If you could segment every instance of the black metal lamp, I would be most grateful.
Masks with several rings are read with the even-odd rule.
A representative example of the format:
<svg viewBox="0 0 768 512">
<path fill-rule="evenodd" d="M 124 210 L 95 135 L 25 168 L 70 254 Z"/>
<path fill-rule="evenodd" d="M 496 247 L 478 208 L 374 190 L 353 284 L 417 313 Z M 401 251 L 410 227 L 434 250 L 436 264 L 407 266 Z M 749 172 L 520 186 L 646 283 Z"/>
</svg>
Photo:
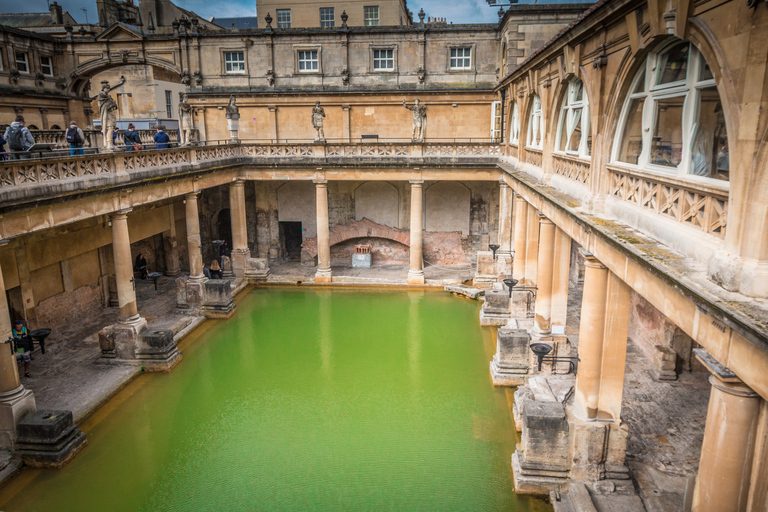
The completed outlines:
<svg viewBox="0 0 768 512">
<path fill-rule="evenodd" d="M 542 363 L 544 360 L 556 362 L 561 361 L 569 363 L 570 367 L 576 376 L 579 360 L 578 356 L 568 357 L 563 357 L 547 356 L 552 350 L 552 346 L 545 343 L 532 343 L 530 346 L 531 351 L 536 355 L 538 364 L 538 371 L 541 371 Z"/>
<path fill-rule="evenodd" d="M 509 296 L 511 299 L 512 289 L 519 281 L 519 280 L 509 278 L 507 279 L 503 279 L 502 282 L 508 287 L 509 291 Z"/>
<path fill-rule="evenodd" d="M 489 247 L 492 250 L 493 254 L 493 258 L 495 261 L 496 257 L 496 252 L 500 247 L 500 245 L 496 244 L 489 244 L 488 248 Z"/>
</svg>

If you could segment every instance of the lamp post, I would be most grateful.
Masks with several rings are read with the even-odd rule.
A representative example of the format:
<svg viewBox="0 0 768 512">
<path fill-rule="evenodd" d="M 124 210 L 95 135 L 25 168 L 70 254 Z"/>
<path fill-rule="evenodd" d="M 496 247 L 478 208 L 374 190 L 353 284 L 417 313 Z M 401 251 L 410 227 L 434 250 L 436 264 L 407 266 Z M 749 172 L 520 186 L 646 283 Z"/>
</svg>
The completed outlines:
<svg viewBox="0 0 768 512">
<path fill-rule="evenodd" d="M 552 347 L 545 343 L 532 343 L 529 347 L 533 353 L 537 356 L 538 367 L 538 371 L 541 371 L 543 361 L 545 360 L 555 362 L 561 361 L 564 362 L 568 362 L 570 367 L 573 371 L 575 376 L 577 372 L 579 359 L 578 356 L 568 357 L 564 357 L 546 356 L 552 351 Z"/>
<path fill-rule="evenodd" d="M 509 278 L 507 279 L 503 279 L 502 282 L 508 287 L 509 291 L 509 296 L 511 299 L 512 292 L 512 288 L 520 281 L 518 280 Z"/>
<path fill-rule="evenodd" d="M 489 244 L 488 248 L 489 247 L 492 250 L 493 254 L 493 259 L 496 260 L 496 252 L 500 247 L 500 245 L 496 244 Z"/>
</svg>

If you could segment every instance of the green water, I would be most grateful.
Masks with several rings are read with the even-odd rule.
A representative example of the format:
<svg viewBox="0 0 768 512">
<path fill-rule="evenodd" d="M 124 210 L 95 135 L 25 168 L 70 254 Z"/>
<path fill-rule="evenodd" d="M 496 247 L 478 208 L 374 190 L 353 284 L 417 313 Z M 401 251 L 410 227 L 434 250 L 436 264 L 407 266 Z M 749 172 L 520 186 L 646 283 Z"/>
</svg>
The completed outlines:
<svg viewBox="0 0 768 512">
<path fill-rule="evenodd" d="M 0 493 L 0 511 L 106 511 L 395 510 L 527 511 L 552 510 L 542 502 L 514 495 L 510 462 L 516 438 L 505 391 L 492 388 L 489 377 L 490 335 L 478 326 L 478 304 L 442 292 L 364 291 L 286 288 L 253 290 L 239 301 L 236 315 L 228 321 L 210 321 L 182 346 L 184 360 L 171 374 L 142 375 L 83 426 L 90 445 L 62 470 L 26 470 Z"/>
</svg>

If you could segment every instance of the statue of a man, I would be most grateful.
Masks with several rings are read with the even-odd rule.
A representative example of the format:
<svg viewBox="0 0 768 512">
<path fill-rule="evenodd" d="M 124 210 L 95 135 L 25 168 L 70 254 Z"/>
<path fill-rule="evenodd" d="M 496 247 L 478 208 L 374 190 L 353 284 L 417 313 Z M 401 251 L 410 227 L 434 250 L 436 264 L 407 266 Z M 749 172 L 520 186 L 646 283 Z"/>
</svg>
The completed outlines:
<svg viewBox="0 0 768 512">
<path fill-rule="evenodd" d="M 326 115 L 323 108 L 321 107 L 319 102 L 316 102 L 314 107 L 312 111 L 312 124 L 316 131 L 316 141 L 325 141 L 323 126 L 324 118 Z"/>
<path fill-rule="evenodd" d="M 239 109 L 236 104 L 236 99 L 234 95 L 230 95 L 229 102 L 226 108 L 226 118 L 230 119 L 239 120 Z"/>
<path fill-rule="evenodd" d="M 419 100 L 415 99 L 414 107 L 408 107 L 405 100 L 403 100 L 403 106 L 413 112 L 412 131 L 412 141 L 423 141 L 426 122 L 426 106 L 420 104 Z"/>
<path fill-rule="evenodd" d="M 102 81 L 102 90 L 97 94 L 91 97 L 90 100 L 98 99 L 98 105 L 101 122 L 101 126 L 103 137 L 103 148 L 108 151 L 113 149 L 113 143 L 112 134 L 116 125 L 116 112 L 118 108 L 117 104 L 109 94 L 110 91 L 120 86 L 125 82 L 125 78 L 121 76 L 120 82 L 111 88 L 108 81 Z"/>
<path fill-rule="evenodd" d="M 193 109 L 188 102 L 188 95 L 185 93 L 180 93 L 180 99 L 178 109 L 179 113 L 181 145 L 185 146 L 193 142 L 193 136 L 192 136 L 194 128 L 193 123 Z"/>
</svg>

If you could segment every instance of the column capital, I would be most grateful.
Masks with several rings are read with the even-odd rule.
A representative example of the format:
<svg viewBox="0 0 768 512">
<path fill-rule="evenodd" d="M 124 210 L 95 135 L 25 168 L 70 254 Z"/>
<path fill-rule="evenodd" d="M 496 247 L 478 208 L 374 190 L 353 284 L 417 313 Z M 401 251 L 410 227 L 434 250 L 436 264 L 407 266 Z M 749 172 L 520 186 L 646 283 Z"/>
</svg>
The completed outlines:
<svg viewBox="0 0 768 512">
<path fill-rule="evenodd" d="M 578 250 L 586 260 L 585 264 L 593 268 L 602 269 L 606 268 L 592 253 L 581 247 Z"/>
<path fill-rule="evenodd" d="M 184 194 L 185 201 L 187 199 L 192 200 L 196 200 L 198 195 L 200 194 L 200 191 L 194 191 L 196 192 L 192 192 Z"/>
<path fill-rule="evenodd" d="M 536 209 L 536 213 L 539 218 L 540 225 L 541 224 L 553 224 L 552 220 L 547 217 L 546 215 L 541 212 L 537 210 Z"/>
<path fill-rule="evenodd" d="M 409 184 L 410 182 L 412 188 L 422 187 L 424 182 L 424 180 L 417 179 L 416 179 L 409 180 Z"/>
<path fill-rule="evenodd" d="M 231 186 L 234 186 L 243 187 L 246 180 L 244 179 L 246 178 L 238 178 L 240 177 L 236 178 L 231 182 L 230 183 Z"/>
<path fill-rule="evenodd" d="M 736 382 L 726 381 L 722 380 L 718 375 L 713 374 L 709 376 L 709 381 L 713 388 L 715 388 L 725 393 L 739 397 L 746 398 L 756 398 L 760 395 L 754 391 L 748 386 L 741 381 Z"/>
<path fill-rule="evenodd" d="M 127 214 L 133 210 L 132 208 L 127 208 L 119 210 L 118 210 L 110 214 L 110 218 L 113 219 L 122 219 L 127 218 Z"/>
<path fill-rule="evenodd" d="M 1 240 L 0 238 L 0 247 L 4 246 L 10 243 L 10 239 L 6 238 L 2 238 Z"/>
<path fill-rule="evenodd" d="M 324 179 L 312 179 L 313 183 L 319 186 L 326 186 L 328 182 L 328 180 Z"/>
<path fill-rule="evenodd" d="M 504 178 L 499 178 L 499 182 L 501 187 L 509 187 L 509 186 Z"/>
</svg>

